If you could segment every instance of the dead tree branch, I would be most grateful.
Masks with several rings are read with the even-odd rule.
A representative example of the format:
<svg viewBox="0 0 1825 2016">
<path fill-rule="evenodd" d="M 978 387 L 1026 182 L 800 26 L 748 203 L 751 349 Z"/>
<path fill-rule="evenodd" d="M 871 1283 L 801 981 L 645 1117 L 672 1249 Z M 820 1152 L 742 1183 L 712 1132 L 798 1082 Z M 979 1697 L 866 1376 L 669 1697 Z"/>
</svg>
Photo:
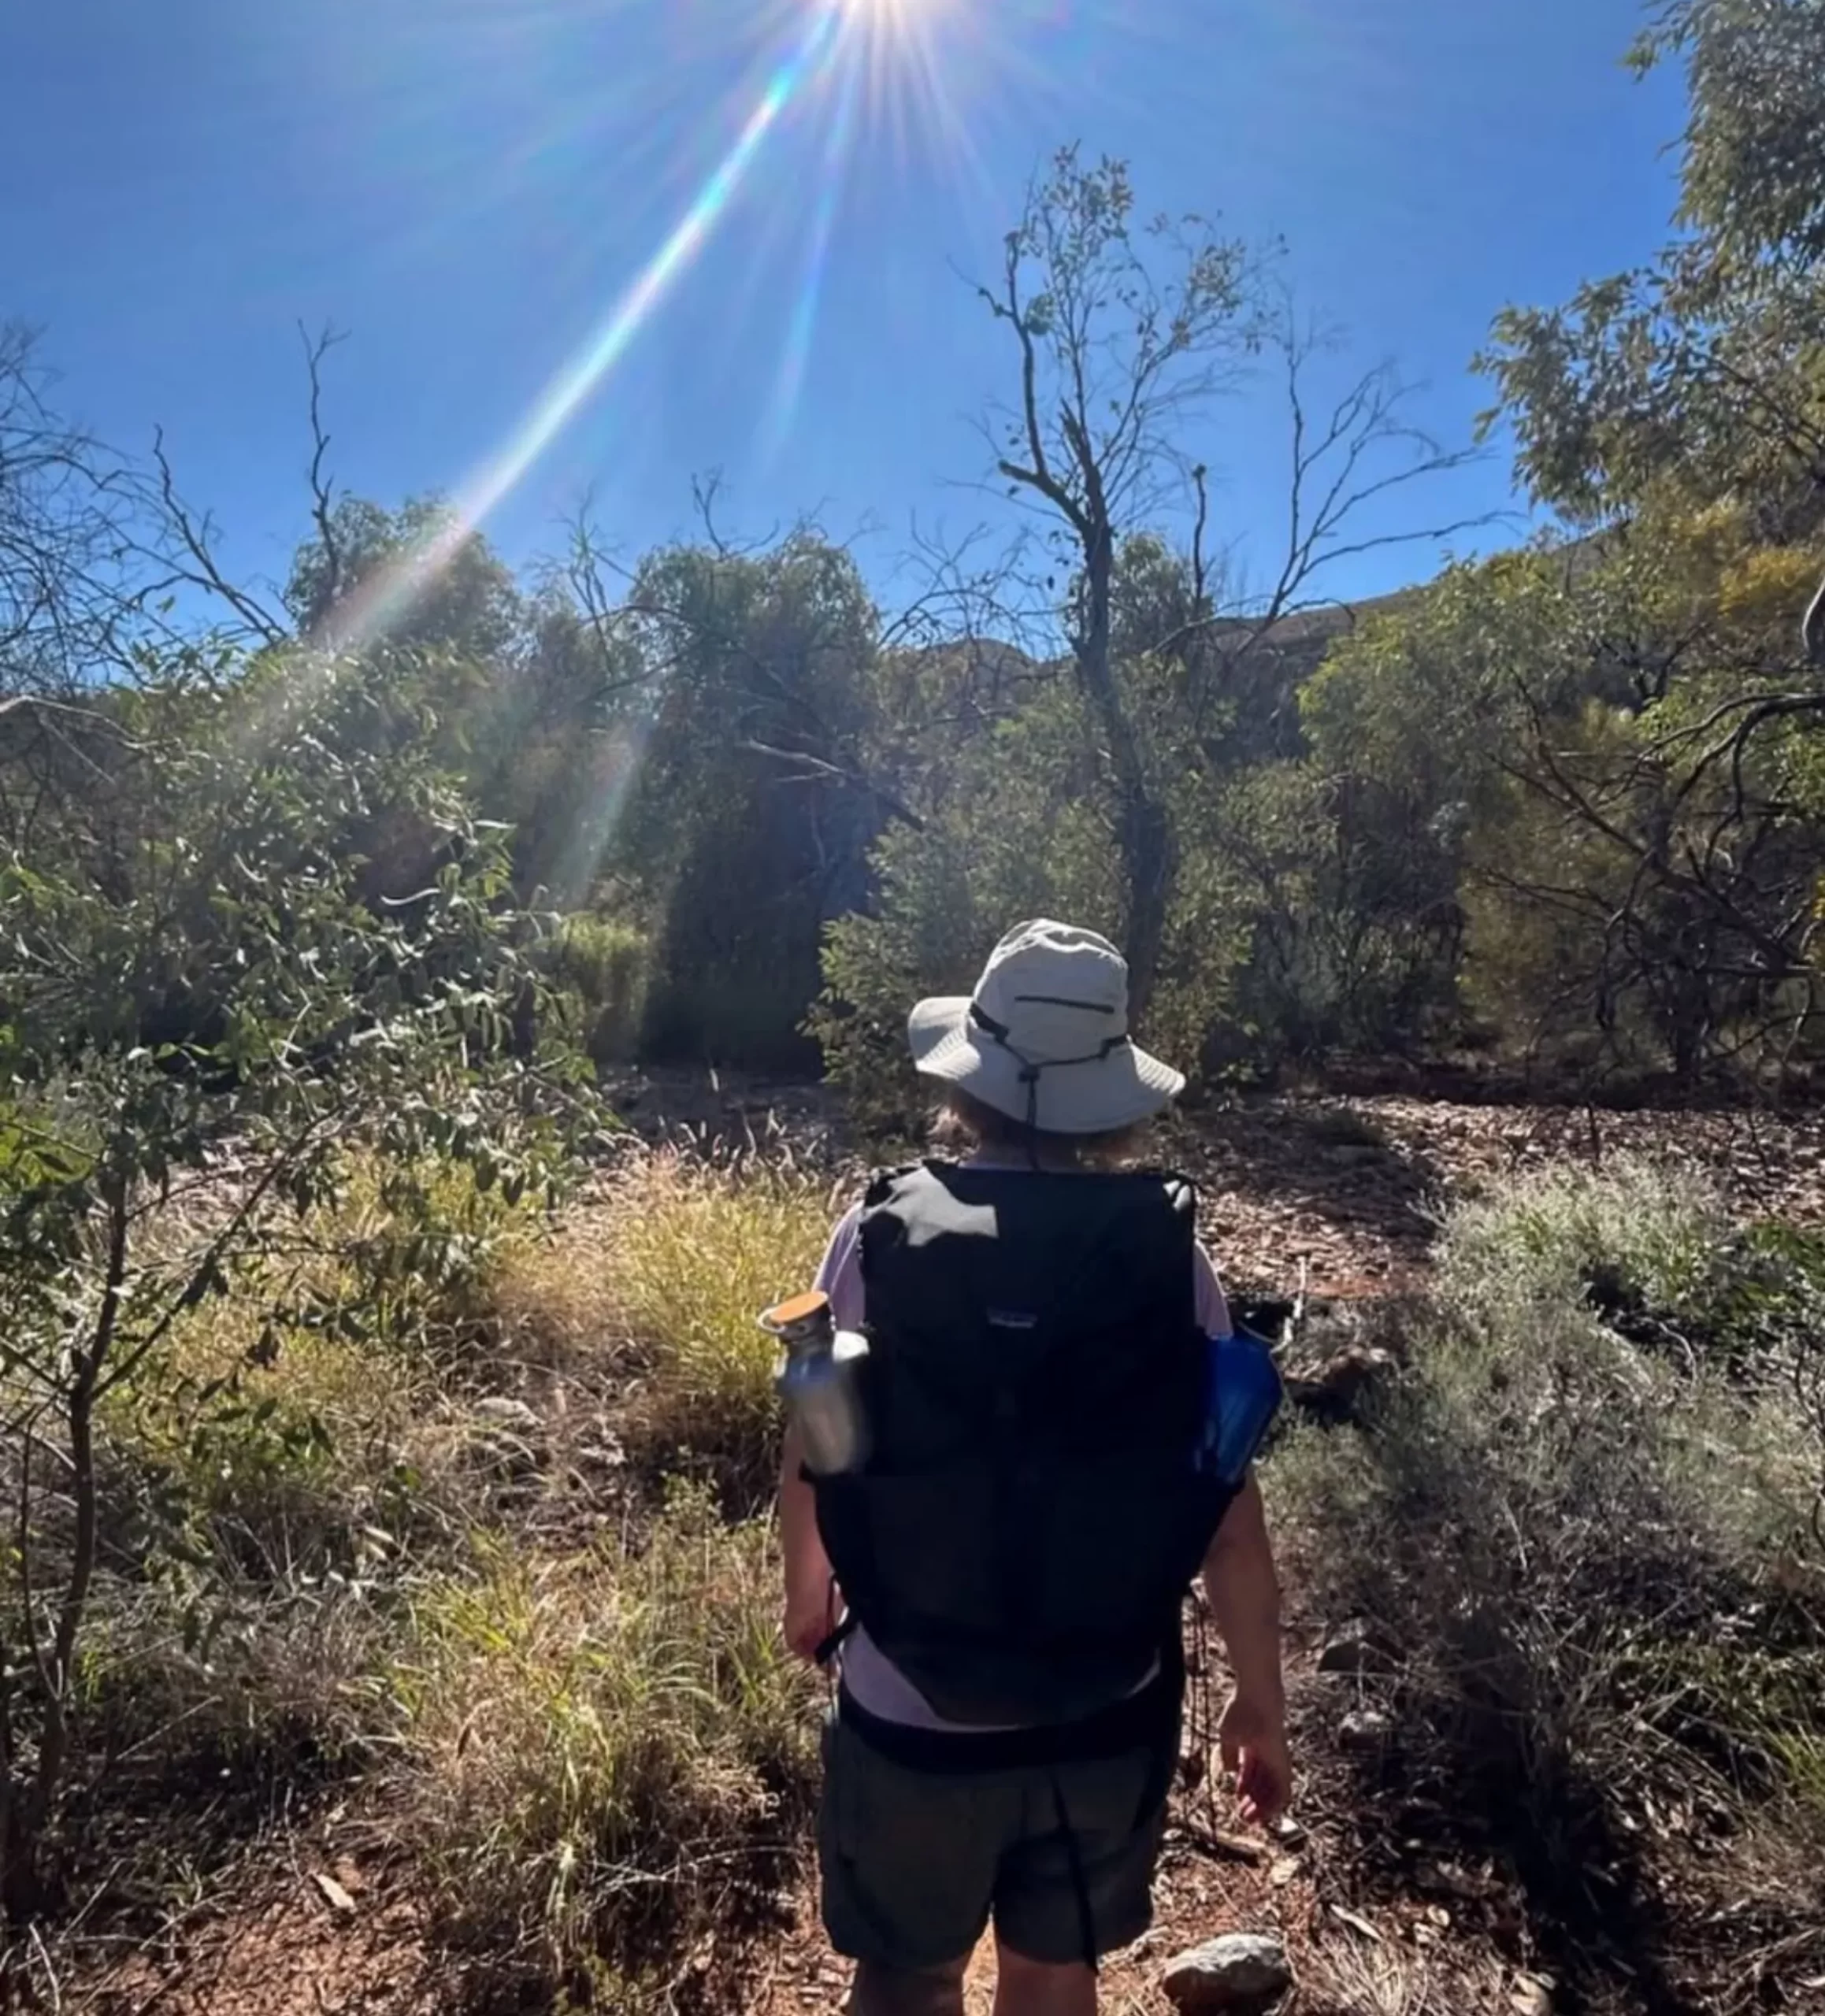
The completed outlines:
<svg viewBox="0 0 1825 2016">
<path fill-rule="evenodd" d="M 156 595 L 183 586 L 200 592 L 226 607 L 257 643 L 269 646 L 285 642 L 291 631 L 285 617 L 266 606 L 257 595 L 231 580 L 220 566 L 214 552 L 215 526 L 207 513 L 194 511 L 180 495 L 161 429 L 154 436 L 154 454 L 158 498 L 169 546 L 148 556 L 165 561 L 166 576 L 150 585 L 147 593 Z"/>
<path fill-rule="evenodd" d="M 340 601 L 345 585 L 345 561 L 336 526 L 336 496 L 334 484 L 326 469 L 331 439 L 323 421 L 322 365 L 332 350 L 347 339 L 327 324 L 313 339 L 299 323 L 299 332 L 304 351 L 309 388 L 308 408 L 312 447 L 307 478 L 311 495 L 311 515 L 323 554 L 325 576 L 323 598 L 325 607 L 333 610 Z"/>
</svg>

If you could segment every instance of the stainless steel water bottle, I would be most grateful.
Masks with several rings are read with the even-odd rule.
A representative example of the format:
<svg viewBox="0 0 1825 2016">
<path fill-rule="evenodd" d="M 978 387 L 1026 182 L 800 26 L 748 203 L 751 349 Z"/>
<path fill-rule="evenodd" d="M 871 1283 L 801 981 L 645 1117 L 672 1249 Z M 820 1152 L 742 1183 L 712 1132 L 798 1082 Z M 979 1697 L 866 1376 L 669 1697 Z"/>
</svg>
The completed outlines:
<svg viewBox="0 0 1825 2016">
<path fill-rule="evenodd" d="M 790 1299 L 762 1314 L 760 1325 L 780 1340 L 782 1352 L 775 1374 L 775 1386 L 803 1448 L 806 1466 L 814 1475 L 840 1475 L 859 1469 L 867 1458 L 868 1429 L 859 1379 L 870 1348 L 864 1336 L 837 1329 L 828 1295 L 818 1291 Z"/>
</svg>

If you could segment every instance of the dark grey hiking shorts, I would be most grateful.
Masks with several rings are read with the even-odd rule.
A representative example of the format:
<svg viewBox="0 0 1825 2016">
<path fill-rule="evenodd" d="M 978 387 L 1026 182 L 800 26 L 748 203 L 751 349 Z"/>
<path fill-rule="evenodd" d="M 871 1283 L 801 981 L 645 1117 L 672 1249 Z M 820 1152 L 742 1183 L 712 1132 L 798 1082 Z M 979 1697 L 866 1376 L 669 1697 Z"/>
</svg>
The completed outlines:
<svg viewBox="0 0 1825 2016">
<path fill-rule="evenodd" d="M 1086 1959 L 1086 1936 L 1097 1958 L 1135 1942 L 1151 1925 L 1152 1877 L 1164 1830 L 1171 1766 L 1157 1742 L 1100 1758 L 950 1773 L 911 1768 L 885 1755 L 839 1718 L 832 1718 L 824 1734 L 825 1778 L 818 1826 L 823 1918 L 830 1940 L 840 1954 L 885 1969 L 911 1973 L 941 1966 L 969 1955 L 992 1921 L 1000 1940 L 1015 1953 L 1041 1963 L 1068 1964 Z"/>
</svg>

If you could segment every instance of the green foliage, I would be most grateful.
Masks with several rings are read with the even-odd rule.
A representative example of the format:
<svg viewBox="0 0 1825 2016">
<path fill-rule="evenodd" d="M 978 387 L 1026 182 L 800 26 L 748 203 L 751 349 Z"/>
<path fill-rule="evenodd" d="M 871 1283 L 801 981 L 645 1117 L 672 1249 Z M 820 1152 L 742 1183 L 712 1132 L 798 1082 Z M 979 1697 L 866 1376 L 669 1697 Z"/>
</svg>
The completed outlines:
<svg viewBox="0 0 1825 2016">
<path fill-rule="evenodd" d="M 295 561 L 287 599 L 303 638 L 317 650 L 347 649 L 383 674 L 391 732 L 461 781 L 478 813 L 510 825 L 514 884 L 524 899 L 577 909 L 594 900 L 638 759 L 638 704 L 653 682 L 632 628 L 573 592 L 560 577 L 526 591 L 479 532 L 462 528 L 447 507 L 434 499 L 414 499 L 393 513 L 360 498 L 343 498 Z"/>
<path fill-rule="evenodd" d="M 850 557 L 806 532 L 757 556 L 682 547 L 651 557 L 632 588 L 652 655 L 663 662 L 638 774 L 628 798 L 612 858 L 636 885 L 652 951 L 644 1020 L 646 1046 L 657 1055 L 767 1068 L 804 1062 L 799 1024 L 817 989 L 819 939 L 825 922 L 862 905 L 867 891 L 866 851 L 885 816 L 881 799 L 866 780 L 875 726 L 877 618 Z"/>
<path fill-rule="evenodd" d="M 1643 71 L 1669 59 L 1684 62 L 1691 108 L 1682 164 L 1683 219 L 1734 262 L 1750 262 L 1777 253 L 1802 264 L 1825 254 L 1825 177 L 1820 174 L 1816 139 L 1825 120 L 1825 20 L 1809 0 L 1674 0 L 1638 45 L 1634 61 Z"/>
<path fill-rule="evenodd" d="M 1790 1562 L 1825 1596 L 1825 1540 L 1815 1517 L 1825 1480 L 1825 1418 L 1817 1410 L 1818 1324 L 1825 1280 L 1825 1247 L 1812 1235 L 1735 1221 L 1714 1189 L 1698 1176 L 1654 1163 L 1623 1162 L 1597 1174 L 1548 1174 L 1458 1211 L 1440 1251 L 1439 1303 L 1468 1335 L 1459 1348 L 1472 1354 L 1540 1348 L 1545 1363 L 1531 1379 L 1553 1380 L 1574 1358 L 1587 1362 L 1593 1405 L 1606 1380 L 1616 1380 L 1617 1432 L 1638 1443 L 1668 1490 L 1688 1495 L 1712 1551 L 1778 1581 Z M 1655 1418 L 1651 1435 L 1638 1417 L 1644 1408 Z"/>
<path fill-rule="evenodd" d="M 472 1154 L 438 1153 L 402 1161 L 358 1148 L 338 1154 L 304 1253 L 313 1260 L 298 1302 L 300 1323 L 360 1349 L 447 1356 L 476 1343 L 487 1321 L 502 1273 L 535 1236 L 549 1193 L 515 1181 L 496 1162 L 494 1146 L 481 1144 Z"/>
<path fill-rule="evenodd" d="M 339 499 L 324 527 L 295 555 L 285 600 L 303 638 L 332 644 L 345 630 L 358 634 L 369 625 L 395 649 L 451 656 L 486 665 L 506 658 L 515 646 L 523 619 L 520 593 L 513 576 L 480 533 L 463 528 L 451 507 L 436 498 L 414 498 L 394 513 L 362 498 Z"/>
<path fill-rule="evenodd" d="M 1456 902 L 1464 914 L 1464 1000 L 1516 1045 L 1607 1069 L 1671 1069 L 1685 1080 L 1735 1062 L 1808 1052 L 1809 917 L 1825 849 L 1809 795 L 1816 736 L 1805 710 L 1790 702 L 1797 618 L 1811 579 L 1807 556 L 1758 542 L 1744 513 L 1726 505 L 1698 512 L 1653 503 L 1624 532 L 1455 570 L 1426 593 L 1338 647 L 1304 697 L 1317 758 L 1381 812 L 1362 844 L 1411 925 Z"/>
<path fill-rule="evenodd" d="M 1787 1345 L 1742 1320 L 1745 1296 L 1813 1295 L 1795 1269 L 1730 1221 L 1713 1195 L 1691 1178 L 1639 1166 L 1596 1177 L 1552 1177 L 1460 1211 L 1449 1230 L 1436 1289 L 1408 1329 L 1408 1363 L 1359 1434 L 1296 1436 L 1269 1473 L 1278 1511 L 1295 1532 L 1309 1598 L 1336 1614 L 1372 1618 L 1395 1648 L 1400 1740 L 1416 1775 L 1439 1770 L 1476 1810 L 1501 1814 L 1513 1849 L 1543 1870 L 1608 1855 L 1641 1801 L 1700 1800 L 1728 1814 L 1732 1831 L 1762 1814 L 1780 1819 L 1792 1840 L 1825 1840 L 1813 1765 L 1825 1728 L 1825 1562 L 1810 1515 L 1825 1447 L 1780 1363 Z"/>
<path fill-rule="evenodd" d="M 1462 929 L 1452 863 L 1434 823 L 1412 817 L 1409 806 L 1358 773 L 1332 777 L 1312 761 L 1256 768 L 1239 777 L 1224 795 L 1222 816 L 1226 850 L 1252 923 L 1249 957 L 1237 986 L 1233 1014 L 1242 1056 L 1319 1058 L 1339 1051 L 1372 1054 L 1416 1049 L 1451 1025 Z"/>
<path fill-rule="evenodd" d="M 1734 1245 L 1735 1228 L 1719 1198 L 1698 1177 L 1653 1163 L 1613 1164 L 1598 1178 L 1581 1171 L 1552 1173 L 1460 1210 L 1449 1230 L 1441 1252 L 1441 1292 L 1480 1321 L 1500 1322 L 1505 1310 L 1556 1310 L 1577 1306 L 1600 1280 L 1610 1283 L 1617 1297 L 1689 1313 L 1701 1306 Z"/>
<path fill-rule="evenodd" d="M 447 1560 L 488 1500 L 489 1482 L 452 1400 L 477 1356 L 452 1347 L 490 1328 L 501 1277 L 540 1241 L 537 1214 L 478 1191 L 466 1165 L 395 1171 L 360 1153 L 343 1158 L 329 1193 L 275 1243 L 243 1251 L 226 1266 L 223 1292 L 180 1318 L 159 1353 L 106 1396 L 98 1412 L 99 1492 L 109 1516 L 83 1652 L 84 1712 L 109 1747 L 283 1759 L 290 1745 L 306 1741 L 337 1758 L 355 1754 L 373 1733 L 363 1689 L 395 1629 L 406 1592 Z M 169 1249 L 183 1245 L 182 1210 L 166 1210 L 150 1235 Z M 59 1539 L 49 1513 L 41 1515 L 39 1546 L 53 1553 Z"/>
<path fill-rule="evenodd" d="M 513 1013 L 536 983 L 526 956 L 534 927 L 510 906 L 503 836 L 479 822 L 444 778 L 394 738 L 363 732 L 393 704 L 384 680 L 363 665 L 306 658 L 238 679 L 184 668 L 118 700 L 113 728 L 138 785 L 130 814 L 75 801 L 27 860 L 15 846 L 0 852 L 0 894 L 10 927 L 0 953 L 0 1095 L 15 1136 L 0 1227 L 0 1406 L 6 1412 L 9 1502 L 24 1508 L 7 1595 L 12 1626 L 33 1653 L 24 1684 L 3 1694 L 7 1909 L 31 1908 L 40 1848 L 76 1734 L 83 1639 L 98 1566 L 102 1487 L 96 1423 L 143 1384 L 161 1385 L 182 1336 L 256 1269 L 269 1276 L 265 1329 L 302 1323 L 360 1344 L 376 1310 L 394 1322 L 414 1298 L 449 1297 L 476 1261 L 473 1229 L 440 1221 L 425 1158 L 464 1163 L 473 1191 L 516 1204 L 555 1169 L 533 1061 L 514 1055 Z M 357 1143 L 380 1151 L 390 1225 L 410 1219 L 402 1243 L 365 1253 L 363 1293 L 347 1298 L 317 1288 L 291 1303 L 300 1226 L 343 1182 Z M 323 1453 L 310 1415 L 287 1416 L 275 1397 L 246 1411 L 232 1372 L 203 1384 L 192 1435 L 244 1441 L 255 1469 L 284 1470 Z M 161 1219 L 160 1202 L 215 1187 L 213 1210 Z M 184 1561 L 183 1533 L 174 1526 L 146 1544 Z M 43 1465 L 55 1459 L 62 1482 L 46 1493 Z M 155 1495 L 142 1507 L 156 1525 L 166 1509 Z"/>
<path fill-rule="evenodd" d="M 1811 904 L 1819 877 L 1816 684 L 1801 665 L 1797 618 L 1817 577 L 1825 504 L 1816 449 L 1825 405 L 1825 298 L 1815 254 L 1825 186 L 1815 145 L 1825 24 L 1812 0 L 1679 0 L 1662 13 L 1636 53 L 1638 64 L 1683 63 L 1691 108 L 1682 160 L 1686 232 L 1645 270 L 1588 282 L 1565 309 L 1508 310 L 1483 361 L 1519 445 L 1519 472 L 1536 498 L 1582 525 L 1620 529 L 1566 556 L 1563 617 L 1530 639 L 1510 632 L 1513 606 L 1490 610 L 1508 664 L 1496 705 L 1523 709 L 1515 741 L 1486 736 L 1479 755 L 1515 784 L 1515 816 L 1486 858 L 1483 943 L 1515 945 L 1515 911 L 1529 957 L 1492 968 L 1486 993 L 1539 1003 L 1537 1035 L 1595 1022 L 1608 1051 L 1634 1062 L 1660 1052 L 1683 1077 L 1718 1058 L 1780 1054 L 1812 1054 Z M 1571 983 L 1554 999 L 1550 972 Z"/>
<path fill-rule="evenodd" d="M 1109 842 L 1109 803 L 1090 753 L 1080 705 L 1070 687 L 1055 680 L 959 754 L 946 771 L 941 796 L 918 830 L 897 825 L 885 832 L 874 854 L 879 891 L 873 914 L 843 917 L 829 929 L 824 958 L 827 990 L 810 1020 L 831 1079 L 845 1091 L 852 1112 L 870 1129 L 903 1130 L 912 1124 L 920 1099 L 906 1058 L 905 1019 L 914 1002 L 925 995 L 969 992 L 989 949 L 1015 919 L 1055 915 L 1119 935 L 1120 869 Z"/>
<path fill-rule="evenodd" d="M 564 919 L 549 949 L 549 973 L 552 987 L 576 1018 L 583 1048 L 598 1065 L 629 1062 L 636 1054 L 647 979 L 648 947 L 644 934 L 628 924 L 606 917 L 581 914 Z"/>
<path fill-rule="evenodd" d="M 626 628 L 590 617 L 562 594 L 548 589 L 526 612 L 524 635 L 495 673 L 496 700 L 463 768 L 478 808 L 511 825 L 515 885 L 525 899 L 569 910 L 615 901 L 608 869 L 618 825 L 638 769 L 644 724 L 638 710 L 651 685 L 645 659 Z"/>
<path fill-rule="evenodd" d="M 202 642 L 148 656 L 143 612 L 128 620 L 112 505 L 59 524 L 44 487 L 76 439 L 28 426 L 44 389 L 23 339 L 0 340 L 0 502 L 60 613 L 28 624 L 48 661 L 83 638 L 96 663 L 43 674 L 65 703 L 54 718 L 22 706 L 0 719 L 0 826 L 23 856 L 179 900 L 139 1011 L 151 1046 L 215 1028 L 187 950 L 224 930 L 151 778 L 187 741 L 221 771 L 195 788 L 217 818 L 291 819 L 255 752 L 311 719 L 324 746 L 296 773 L 342 802 L 312 844 L 359 863 L 362 904 L 414 897 L 447 863 L 436 789 L 458 788 L 478 828 L 508 827 L 502 859 L 519 901 L 603 924 L 573 923 L 547 967 L 591 1054 L 803 1072 L 818 1044 L 874 1124 L 907 1117 L 898 1025 L 922 989 L 962 985 L 1002 928 L 1037 910 L 1084 917 L 1129 946 L 1144 1032 L 1195 1072 L 1241 1072 L 1346 1049 L 1430 1054 L 1465 1043 L 1587 1076 L 1815 1070 L 1816 911 L 1825 874 L 1825 710 L 1797 653 L 1793 624 L 1822 565 L 1825 328 L 1814 0 L 1671 0 L 1643 35 L 1636 61 L 1681 67 L 1689 91 L 1679 236 L 1641 271 L 1592 278 L 1567 304 L 1501 316 L 1483 361 L 1531 496 L 1582 534 L 1462 568 L 1356 624 L 1319 607 L 1326 561 L 1355 549 L 1343 514 L 1403 481 L 1398 384 L 1371 372 L 1326 417 L 1309 404 L 1317 343 L 1289 321 L 1266 258 L 1198 217 L 1148 218 L 1125 164 L 1065 149 L 1038 181 L 981 297 L 1008 346 L 1007 398 L 990 421 L 996 472 L 1040 514 L 1038 565 L 937 554 L 928 591 L 896 623 L 877 606 L 851 555 L 807 527 L 753 547 L 707 534 L 618 565 L 581 527 L 564 563 L 521 581 L 440 502 L 328 498 L 285 591 L 302 643 L 228 662 Z M 1196 438 L 1267 357 L 1285 361 L 1298 412 L 1290 545 L 1259 595 L 1240 594 L 1212 550 Z M 275 873 L 317 873 L 310 847 L 280 861 Z"/>
<path fill-rule="evenodd" d="M 1825 706 L 1794 633 L 1823 558 L 1824 16 L 1814 0 L 1673 0 L 1638 54 L 1687 72 L 1682 236 L 1651 265 L 1497 321 L 1486 363 L 1530 495 L 1575 531 L 1445 576 L 1358 622 L 1302 609 L 1348 496 L 1398 428 L 1393 380 L 1373 376 L 1300 430 L 1300 493 L 1283 576 L 1226 618 L 1190 432 L 1267 346 L 1302 361 L 1245 249 L 1195 220 L 1143 224 L 1124 165 L 1059 156 L 985 294 L 1018 372 L 992 436 L 1000 475 L 1050 517 L 1035 580 L 944 557 L 926 601 L 890 624 L 848 554 L 808 529 L 744 550 L 716 535 L 638 560 L 617 592 L 584 531 L 566 570 L 525 584 L 441 505 L 330 500 L 286 591 L 299 642 L 158 643 L 107 458 L 45 421 L 29 345 L 0 335 L 0 539 L 33 558 L 0 587 L 0 1901 L 20 1922 L 51 1901 L 65 1784 L 91 1758 L 216 1751 L 383 1758 L 387 1792 L 454 1929 L 549 1986 L 560 1973 L 616 2007 L 670 2006 L 670 1949 L 777 1852 L 809 1781 L 810 1692 L 776 1644 L 771 1535 L 718 1516 L 760 1503 L 773 1481 L 773 1351 L 756 1312 L 810 1277 L 840 1199 L 782 1156 L 635 1158 L 603 1206 L 551 1230 L 568 1117 L 594 1121 L 571 1051 L 800 1070 L 814 1041 L 870 1132 L 917 1128 L 903 1018 L 919 996 L 967 989 L 994 939 L 1019 917 L 1065 915 L 1134 947 L 1145 1039 L 1207 1078 L 1347 1050 L 1426 1054 L 1474 1040 L 1587 1073 L 1790 1070 L 1825 1063 L 1814 1004 L 1825 867 Z M 1315 1608 L 1377 1618 L 1407 1650 L 1389 1705 L 1463 1803 L 1520 1821 L 1545 1866 L 1581 1869 L 1612 1831 L 1683 1804 L 1825 1844 L 1825 1243 L 1808 1230 L 1741 1225 L 1689 1176 L 1628 1166 L 1530 1184 L 1456 1214 L 1400 1377 L 1361 1434 L 1293 1435 L 1272 1476 Z M 1022 595 L 1033 654 L 977 634 Z M 1155 529 L 1181 495 L 1200 534 L 1188 551 Z M 64 469 L 89 471 L 91 506 L 58 506 Z"/>
<path fill-rule="evenodd" d="M 1786 541 L 1819 525 L 1816 444 L 1824 389 L 1825 295 L 1816 258 L 1825 208 L 1825 180 L 1816 145 L 1825 31 L 1812 0 L 1675 0 L 1637 48 L 1641 68 L 1674 60 L 1686 66 L 1690 111 L 1682 158 L 1685 235 L 1647 269 L 1586 283 L 1565 310 L 1512 309 L 1497 321 L 1486 369 L 1520 441 L 1522 473 L 1540 499 L 1586 521 L 1613 520 L 1667 484 L 1697 505 L 1730 496 L 1754 513 L 1762 536 Z"/>
</svg>

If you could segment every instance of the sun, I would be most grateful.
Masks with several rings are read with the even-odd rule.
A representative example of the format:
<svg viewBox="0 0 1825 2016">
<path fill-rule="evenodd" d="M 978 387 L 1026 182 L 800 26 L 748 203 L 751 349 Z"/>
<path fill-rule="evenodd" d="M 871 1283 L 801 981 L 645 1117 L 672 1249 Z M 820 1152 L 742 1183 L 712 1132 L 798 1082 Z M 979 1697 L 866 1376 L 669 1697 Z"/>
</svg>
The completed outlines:
<svg viewBox="0 0 1825 2016">
<path fill-rule="evenodd" d="M 975 19 L 986 0 L 825 0 L 836 32 L 831 50 L 834 69 L 857 79 L 860 102 L 857 124 L 861 133 L 877 140 L 887 136 L 906 148 L 918 140 L 954 168 L 965 164 L 972 150 L 963 108 L 974 77 L 981 67 L 981 36 Z"/>
<path fill-rule="evenodd" d="M 953 24 L 949 18 L 961 15 L 968 0 L 833 0 L 834 10 L 843 26 L 851 33 L 877 43 L 901 45 L 927 42 L 939 30 Z"/>
<path fill-rule="evenodd" d="M 837 0 L 838 11 L 851 18 L 885 26 L 909 24 L 947 11 L 959 3 L 959 0 Z"/>
</svg>

